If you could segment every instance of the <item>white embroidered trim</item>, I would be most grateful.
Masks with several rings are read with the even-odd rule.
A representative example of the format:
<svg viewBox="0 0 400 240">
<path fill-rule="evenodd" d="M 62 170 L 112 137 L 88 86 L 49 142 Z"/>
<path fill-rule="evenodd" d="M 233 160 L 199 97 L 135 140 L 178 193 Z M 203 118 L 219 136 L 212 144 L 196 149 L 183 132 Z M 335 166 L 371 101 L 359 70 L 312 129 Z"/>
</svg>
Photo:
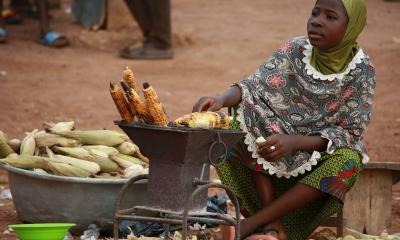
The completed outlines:
<svg viewBox="0 0 400 240">
<path fill-rule="evenodd" d="M 305 56 L 302 60 L 305 64 L 305 68 L 307 75 L 311 76 L 315 79 L 333 81 L 336 79 L 340 81 L 342 81 L 345 75 L 346 75 L 352 70 L 356 68 L 356 65 L 361 63 L 362 61 L 366 56 L 361 48 L 359 50 L 352 60 L 348 65 L 347 69 L 343 72 L 341 73 L 325 75 L 321 73 L 317 70 L 311 65 L 311 59 L 313 46 L 310 43 L 307 39 L 307 43 L 304 47 L 305 49 L 303 53 Z"/>
<path fill-rule="evenodd" d="M 310 159 L 306 162 L 300 167 L 290 172 L 285 171 L 278 168 L 274 166 L 269 162 L 259 156 L 256 151 L 257 149 L 255 141 L 250 133 L 246 130 L 247 128 L 245 124 L 245 120 L 243 114 L 242 103 L 240 103 L 237 112 L 238 114 L 237 119 L 239 122 L 241 129 L 246 133 L 245 137 L 244 142 L 248 147 L 248 151 L 252 153 L 252 158 L 257 159 L 257 163 L 263 166 L 264 170 L 268 170 L 269 174 L 271 175 L 275 174 L 278 178 L 284 177 L 289 179 L 291 176 L 296 177 L 300 174 L 304 174 L 306 170 L 311 172 L 312 166 L 317 165 L 318 161 L 321 157 L 320 152 L 314 151 Z"/>
</svg>

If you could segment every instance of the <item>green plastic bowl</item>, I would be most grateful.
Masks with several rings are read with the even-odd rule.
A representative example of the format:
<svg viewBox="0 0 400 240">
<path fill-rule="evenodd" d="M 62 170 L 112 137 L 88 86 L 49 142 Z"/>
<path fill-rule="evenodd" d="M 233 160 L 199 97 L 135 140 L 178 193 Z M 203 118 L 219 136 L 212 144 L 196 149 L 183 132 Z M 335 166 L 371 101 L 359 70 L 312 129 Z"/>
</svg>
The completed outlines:
<svg viewBox="0 0 400 240">
<path fill-rule="evenodd" d="M 40 223 L 36 224 L 18 224 L 8 225 L 13 229 L 14 229 L 18 236 L 20 240 L 63 240 L 69 228 L 74 226 L 77 224 L 69 223 Z"/>
</svg>

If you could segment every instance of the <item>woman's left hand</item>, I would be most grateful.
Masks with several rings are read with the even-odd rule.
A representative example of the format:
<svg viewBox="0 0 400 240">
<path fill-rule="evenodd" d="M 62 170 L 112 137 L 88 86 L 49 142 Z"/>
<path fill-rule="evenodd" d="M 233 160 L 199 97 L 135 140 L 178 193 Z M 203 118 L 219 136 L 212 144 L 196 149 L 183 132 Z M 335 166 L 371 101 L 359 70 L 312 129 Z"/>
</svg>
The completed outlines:
<svg viewBox="0 0 400 240">
<path fill-rule="evenodd" d="M 268 137 L 265 142 L 259 143 L 257 144 L 258 148 L 257 153 L 263 158 L 267 161 L 271 162 L 275 161 L 284 156 L 288 155 L 298 149 L 297 148 L 296 137 L 294 136 L 283 134 L 275 134 Z"/>
</svg>

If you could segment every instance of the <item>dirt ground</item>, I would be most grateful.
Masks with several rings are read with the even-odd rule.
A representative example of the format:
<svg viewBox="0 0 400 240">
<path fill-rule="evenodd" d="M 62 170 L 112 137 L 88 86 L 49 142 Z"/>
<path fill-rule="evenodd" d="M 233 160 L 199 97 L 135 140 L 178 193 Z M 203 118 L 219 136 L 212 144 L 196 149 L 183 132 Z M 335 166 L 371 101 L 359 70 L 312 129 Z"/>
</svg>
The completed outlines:
<svg viewBox="0 0 400 240">
<path fill-rule="evenodd" d="M 307 19 L 314 2 L 309 0 L 254 0 L 250 1 L 232 0 L 172 0 L 172 11 L 173 38 L 175 59 L 166 61 L 135 61 L 120 59 L 117 53 L 120 48 L 141 37 L 138 27 L 121 1 L 110 1 L 109 26 L 108 31 L 88 32 L 76 23 L 68 12 L 69 3 L 65 0 L 61 10 L 51 11 L 53 29 L 64 32 L 71 40 L 71 46 L 63 49 L 50 49 L 37 44 L 38 27 L 35 20 L 26 19 L 22 25 L 8 25 L 9 43 L 0 46 L 0 130 L 5 132 L 12 138 L 22 138 L 25 132 L 41 127 L 43 121 L 57 121 L 74 120 L 79 129 L 115 128 L 113 120 L 120 118 L 108 92 L 109 81 L 121 80 L 123 67 L 128 66 L 134 70 L 139 83 L 148 82 L 155 87 L 171 119 L 190 112 L 193 105 L 200 96 L 218 94 L 231 84 L 248 76 L 281 44 L 292 37 L 305 34 Z M 375 64 L 377 72 L 377 85 L 373 117 L 366 135 L 366 140 L 372 161 L 400 161 L 400 78 L 400 2 L 385 2 L 381 0 L 368 0 L 368 23 L 359 40 L 360 44 Z M 11 200 L 0 200 L 0 239 L 15 239 L 15 235 L 4 234 L 8 224 L 19 222 Z M 392 232 L 400 232 L 400 187 L 394 185 Z M 0 190 L 7 188 L 7 174 L 0 169 Z"/>
</svg>

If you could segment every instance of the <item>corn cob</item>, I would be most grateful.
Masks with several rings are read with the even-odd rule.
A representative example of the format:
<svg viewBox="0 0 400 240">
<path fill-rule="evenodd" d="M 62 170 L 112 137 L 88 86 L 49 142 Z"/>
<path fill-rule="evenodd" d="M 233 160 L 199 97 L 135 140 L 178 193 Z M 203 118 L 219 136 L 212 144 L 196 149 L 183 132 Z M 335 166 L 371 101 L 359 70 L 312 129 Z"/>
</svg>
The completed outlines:
<svg viewBox="0 0 400 240">
<path fill-rule="evenodd" d="M 222 112 L 196 112 L 194 113 L 188 114 L 181 117 L 173 121 L 173 124 L 180 127 L 199 128 L 209 129 L 210 128 L 218 128 L 216 129 L 225 128 L 229 128 L 230 118 L 226 113 Z"/>
<path fill-rule="evenodd" d="M 17 139 L 12 139 L 7 142 L 10 147 L 16 152 L 19 152 L 21 144 L 21 140 Z"/>
<path fill-rule="evenodd" d="M 53 161 L 68 164 L 82 169 L 88 172 L 93 175 L 98 173 L 99 171 L 100 173 L 100 167 L 97 163 L 85 160 L 83 160 L 71 157 L 56 154 L 54 159 L 51 160 Z"/>
<path fill-rule="evenodd" d="M 126 84 L 131 88 L 136 91 L 138 91 L 135 79 L 134 80 L 134 76 L 132 70 L 127 67 L 126 68 L 123 72 L 123 79 Z"/>
<path fill-rule="evenodd" d="M 22 141 L 20 149 L 20 154 L 29 155 L 33 156 L 35 152 L 36 147 L 35 138 L 35 134 L 39 131 L 36 129 L 30 133 L 26 133 L 27 135 Z"/>
<path fill-rule="evenodd" d="M 49 162 L 49 169 L 56 175 L 66 176 L 79 177 L 88 177 L 91 175 L 90 172 L 87 171 L 78 167 L 76 167 L 72 165 L 64 163 L 54 162 Z"/>
<path fill-rule="evenodd" d="M 130 178 L 134 177 L 138 175 L 145 174 L 149 174 L 149 169 L 147 168 L 143 168 L 142 166 L 138 165 L 133 165 L 124 170 L 123 173 L 123 177 L 126 178 Z"/>
<path fill-rule="evenodd" d="M 89 151 L 89 150 L 94 149 L 101 151 L 105 153 L 110 156 L 118 154 L 119 152 L 116 148 L 102 145 L 86 145 L 81 147 L 83 148 Z"/>
<path fill-rule="evenodd" d="M 121 89 L 118 85 L 116 85 L 111 82 L 110 83 L 110 90 L 109 90 L 113 100 L 120 114 L 121 118 L 125 121 L 129 123 L 133 121 L 134 119 L 134 114 L 133 114 L 129 105 L 127 102 Z"/>
<path fill-rule="evenodd" d="M 140 160 L 148 165 L 150 161 L 149 160 L 149 159 L 142 154 L 138 146 L 135 144 L 131 142 L 127 141 L 117 146 L 117 150 L 121 153 L 123 154 L 132 156 L 140 159 Z"/>
<path fill-rule="evenodd" d="M 148 113 L 151 115 L 153 121 L 152 124 L 162 126 L 166 126 L 169 122 L 168 118 L 166 114 L 154 88 L 147 83 L 143 83 L 143 91 L 144 97 L 146 104 Z"/>
<path fill-rule="evenodd" d="M 127 140 L 129 140 L 128 136 L 119 132 L 108 130 L 89 130 L 87 131 L 67 131 L 56 133 L 56 134 L 64 137 L 69 138 L 75 139 L 84 144 L 93 145 L 97 145 L 114 146 L 122 143 Z"/>
<path fill-rule="evenodd" d="M 14 153 L 14 150 L 8 145 L 7 141 L 7 137 L 1 130 L 0 133 L 0 158 L 4 158 L 8 156 L 13 153 Z"/>
<path fill-rule="evenodd" d="M 90 153 L 90 152 L 83 148 L 79 147 L 62 147 L 56 146 L 52 148 L 55 152 L 65 155 L 80 159 L 89 160 L 89 161 L 93 160 L 93 158 Z"/>
<path fill-rule="evenodd" d="M 101 151 L 94 149 L 89 150 L 93 160 L 89 160 L 98 164 L 99 165 L 102 172 L 120 172 L 121 170 L 117 164 L 112 160 L 111 160 L 107 154 Z"/>
<path fill-rule="evenodd" d="M 152 119 L 150 115 L 147 110 L 146 104 L 142 100 L 138 93 L 132 88 L 128 86 L 125 82 L 121 82 L 123 89 L 128 100 L 128 102 L 133 112 L 141 119 L 146 123 L 151 123 Z"/>
<path fill-rule="evenodd" d="M 46 131 L 51 132 L 55 132 L 70 131 L 74 129 L 74 121 L 69 121 L 71 122 L 60 122 L 56 123 L 50 122 L 44 122 L 43 125 L 46 130 Z"/>
<path fill-rule="evenodd" d="M 135 165 L 138 164 L 143 166 L 144 167 L 148 167 L 148 163 L 144 162 L 137 158 L 127 155 L 119 153 L 119 154 L 111 156 L 109 157 L 113 160 L 120 166 L 125 169 L 131 166 L 131 165 Z"/>
<path fill-rule="evenodd" d="M 35 138 L 36 146 L 40 148 L 41 147 L 50 147 L 55 145 L 59 146 L 68 147 L 76 147 L 80 145 L 79 141 L 75 140 L 76 139 L 65 138 L 58 135 L 46 133 L 42 133 L 44 134 L 36 134 Z"/>
<path fill-rule="evenodd" d="M 46 175 L 48 174 L 47 171 L 44 170 L 40 168 L 34 168 L 33 171 L 39 174 Z"/>
<path fill-rule="evenodd" d="M 27 169 L 40 168 L 44 169 L 48 169 L 48 163 L 50 159 L 46 157 L 42 157 L 27 155 L 18 155 L 14 156 L 10 156 L 6 158 L 0 159 L 0 163 L 5 163 L 18 168 Z"/>
</svg>

